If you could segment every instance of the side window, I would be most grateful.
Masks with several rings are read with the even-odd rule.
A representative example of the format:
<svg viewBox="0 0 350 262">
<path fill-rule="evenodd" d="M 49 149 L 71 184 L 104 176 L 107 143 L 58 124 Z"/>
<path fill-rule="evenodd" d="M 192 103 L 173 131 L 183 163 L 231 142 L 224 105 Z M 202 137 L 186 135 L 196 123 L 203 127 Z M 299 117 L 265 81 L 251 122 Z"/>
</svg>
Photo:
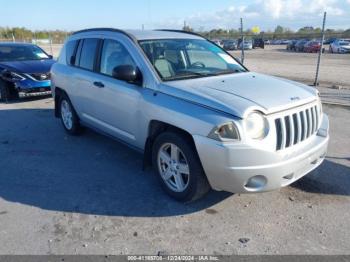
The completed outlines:
<svg viewBox="0 0 350 262">
<path fill-rule="evenodd" d="M 114 40 L 110 40 L 106 39 L 104 42 L 102 50 L 100 68 L 100 73 L 112 76 L 113 69 L 118 66 L 123 65 L 130 65 L 135 66 L 135 64 L 131 56 L 124 46 L 120 43 Z"/>
<path fill-rule="evenodd" d="M 75 51 L 76 47 L 78 41 L 76 40 L 75 40 L 68 42 L 66 45 L 66 61 L 68 65 L 73 65 L 74 63 L 74 58 L 72 59 L 73 56 Z"/>
<path fill-rule="evenodd" d="M 84 39 L 80 55 L 79 67 L 90 70 L 93 70 L 94 66 L 95 56 L 99 40 L 100 39 L 93 39 L 87 38 L 89 39 Z"/>
</svg>

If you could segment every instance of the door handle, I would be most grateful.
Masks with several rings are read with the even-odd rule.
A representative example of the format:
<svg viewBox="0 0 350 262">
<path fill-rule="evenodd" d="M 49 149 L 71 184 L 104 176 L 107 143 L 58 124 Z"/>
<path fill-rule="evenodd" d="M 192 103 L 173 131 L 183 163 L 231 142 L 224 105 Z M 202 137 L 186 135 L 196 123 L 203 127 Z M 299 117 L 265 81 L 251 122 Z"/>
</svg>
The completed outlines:
<svg viewBox="0 0 350 262">
<path fill-rule="evenodd" d="M 101 82 L 95 82 L 93 83 L 94 85 L 95 86 L 99 88 L 103 88 L 106 86 Z"/>
</svg>

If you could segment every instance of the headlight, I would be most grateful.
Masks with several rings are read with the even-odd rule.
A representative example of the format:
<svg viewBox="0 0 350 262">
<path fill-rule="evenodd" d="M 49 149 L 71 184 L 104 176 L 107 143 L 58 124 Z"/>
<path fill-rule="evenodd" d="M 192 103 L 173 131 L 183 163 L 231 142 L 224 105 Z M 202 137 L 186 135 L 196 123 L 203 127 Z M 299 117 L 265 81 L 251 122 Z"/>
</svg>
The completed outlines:
<svg viewBox="0 0 350 262">
<path fill-rule="evenodd" d="M 208 136 L 210 138 L 215 140 L 224 142 L 226 141 L 239 140 L 239 133 L 237 129 L 237 128 L 233 122 L 229 122 L 229 123 L 224 124 L 214 128 L 210 133 Z"/>
<path fill-rule="evenodd" d="M 10 81 L 20 81 L 25 80 L 25 77 L 24 77 L 17 73 L 9 71 L 3 71 L 2 73 L 2 77 Z"/>
<path fill-rule="evenodd" d="M 249 114 L 245 120 L 245 129 L 247 133 L 248 136 L 253 139 L 258 139 L 260 140 L 266 137 L 268 133 L 269 129 L 268 121 L 266 119 L 260 112 L 253 112 Z"/>
</svg>

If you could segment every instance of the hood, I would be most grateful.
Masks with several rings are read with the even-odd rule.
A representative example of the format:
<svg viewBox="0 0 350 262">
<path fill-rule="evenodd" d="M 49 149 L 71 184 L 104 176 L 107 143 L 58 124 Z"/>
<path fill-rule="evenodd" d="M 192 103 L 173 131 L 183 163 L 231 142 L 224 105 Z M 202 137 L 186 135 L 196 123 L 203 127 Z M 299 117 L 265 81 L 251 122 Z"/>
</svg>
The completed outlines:
<svg viewBox="0 0 350 262">
<path fill-rule="evenodd" d="M 42 60 L 34 60 L 22 61 L 18 61 L 0 62 L 0 67 L 6 69 L 20 73 L 45 73 L 50 71 L 51 67 L 56 61 L 51 59 L 44 59 Z"/>
<path fill-rule="evenodd" d="M 186 80 L 167 82 L 162 87 L 162 92 L 209 107 L 240 117 L 244 117 L 244 115 L 252 110 L 259 110 L 266 114 L 269 114 L 305 104 L 315 100 L 317 96 L 317 89 L 302 84 L 288 80 L 256 73 L 247 72 L 222 76 L 209 77 Z"/>
</svg>

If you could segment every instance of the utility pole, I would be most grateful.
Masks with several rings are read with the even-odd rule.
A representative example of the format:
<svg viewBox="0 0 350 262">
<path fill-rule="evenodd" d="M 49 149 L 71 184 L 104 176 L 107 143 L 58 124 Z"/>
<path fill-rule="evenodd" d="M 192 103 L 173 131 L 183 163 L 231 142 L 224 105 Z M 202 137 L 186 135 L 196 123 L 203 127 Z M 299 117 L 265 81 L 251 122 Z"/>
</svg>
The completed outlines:
<svg viewBox="0 0 350 262">
<path fill-rule="evenodd" d="M 323 23 L 322 30 L 321 47 L 318 57 L 317 65 L 316 74 L 314 85 L 316 88 L 319 84 L 318 80 L 319 76 L 319 72 L 321 60 L 322 55 L 323 51 L 323 45 L 325 37 L 325 28 L 326 18 L 327 12 L 324 12 Z"/>
<path fill-rule="evenodd" d="M 243 20 L 244 19 L 240 18 L 240 23 L 241 27 L 240 25 L 241 37 L 241 63 L 244 64 L 244 41 L 243 26 Z"/>
<path fill-rule="evenodd" d="M 48 37 L 49 35 L 49 41 L 51 54 L 53 57 L 53 53 L 52 42 L 51 34 L 49 32 Z"/>
</svg>

